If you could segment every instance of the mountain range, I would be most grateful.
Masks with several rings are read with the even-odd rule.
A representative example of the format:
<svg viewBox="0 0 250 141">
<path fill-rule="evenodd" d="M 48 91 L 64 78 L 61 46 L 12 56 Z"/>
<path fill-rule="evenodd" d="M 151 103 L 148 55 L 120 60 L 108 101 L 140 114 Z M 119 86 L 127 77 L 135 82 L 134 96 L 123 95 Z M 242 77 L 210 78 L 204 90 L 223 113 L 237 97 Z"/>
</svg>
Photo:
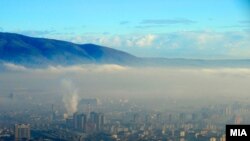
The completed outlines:
<svg viewBox="0 0 250 141">
<path fill-rule="evenodd" d="M 58 65 L 70 65 L 86 63 L 107 64 L 105 63 L 112 64 L 128 64 L 137 60 L 138 58 L 130 54 L 118 50 L 93 44 L 77 44 L 69 42 L 51 39 L 39 38 L 35 38 L 13 33 L 0 33 L 0 60 L 7 62 L 29 66 L 35 66 Z"/>
<path fill-rule="evenodd" d="M 98 45 L 92 44 L 79 44 L 58 40 L 42 38 L 35 38 L 13 33 L 6 33 L 0 32 L 0 63 L 6 62 L 21 65 L 32 67 L 45 67 L 49 65 L 63 65 L 92 64 L 115 64 L 122 65 L 145 66 L 155 66 L 186 67 L 190 66 L 195 67 L 250 67 L 250 59 L 238 60 L 214 60 L 192 59 L 180 59 L 158 58 L 147 58 L 137 57 L 126 52 Z"/>
</svg>

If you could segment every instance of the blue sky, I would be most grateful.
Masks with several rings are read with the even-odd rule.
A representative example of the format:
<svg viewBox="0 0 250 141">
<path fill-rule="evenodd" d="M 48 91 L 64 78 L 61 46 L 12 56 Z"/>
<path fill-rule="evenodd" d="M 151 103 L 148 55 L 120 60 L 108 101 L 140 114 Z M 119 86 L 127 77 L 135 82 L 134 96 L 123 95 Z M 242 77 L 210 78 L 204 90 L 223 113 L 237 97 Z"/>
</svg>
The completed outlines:
<svg viewBox="0 0 250 141">
<path fill-rule="evenodd" d="M 138 56 L 154 57 L 183 58 L 207 58 L 211 59 L 220 58 L 250 58 L 250 3 L 246 0 L 172 0 L 126 0 L 122 1 L 114 0 L 1 0 L 0 19 L 0 31 L 7 32 L 14 32 L 32 36 L 61 39 L 78 43 L 94 43 L 111 47 L 129 52 Z"/>
</svg>

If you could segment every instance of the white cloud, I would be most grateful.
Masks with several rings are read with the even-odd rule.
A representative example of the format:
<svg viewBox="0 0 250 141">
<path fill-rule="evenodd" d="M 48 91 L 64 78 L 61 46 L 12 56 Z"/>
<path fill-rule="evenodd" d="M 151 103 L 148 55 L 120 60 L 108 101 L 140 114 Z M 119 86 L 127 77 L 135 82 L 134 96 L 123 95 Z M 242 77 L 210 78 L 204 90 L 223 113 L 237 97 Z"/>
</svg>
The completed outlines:
<svg viewBox="0 0 250 141">
<path fill-rule="evenodd" d="M 78 36 L 67 39 L 67 40 L 71 40 L 69 41 L 82 44 L 85 43 L 93 43 L 106 46 L 117 48 L 122 47 L 149 47 L 153 46 L 154 42 L 157 38 L 157 36 L 152 34 L 149 34 L 145 35 L 103 35 L 85 36 Z"/>
<path fill-rule="evenodd" d="M 141 38 L 136 41 L 135 45 L 139 47 L 147 47 L 152 46 L 154 41 L 155 41 L 156 37 L 155 35 L 149 34 L 150 35 L 145 35 L 145 36 Z"/>
<path fill-rule="evenodd" d="M 65 67 L 63 66 L 49 66 L 48 68 L 44 69 L 40 69 L 34 70 L 38 72 L 42 72 L 59 73 L 77 73 L 94 72 L 107 72 L 122 71 L 127 69 L 127 67 L 120 66 L 120 65 L 111 64 L 108 64 L 104 65 L 78 65 Z"/>
<path fill-rule="evenodd" d="M 14 71 L 27 71 L 28 69 L 27 68 L 23 66 L 10 63 L 3 63 L 3 65 L 7 70 Z"/>
<path fill-rule="evenodd" d="M 120 66 L 121 65 L 117 65 L 111 64 L 113 65 L 105 65 L 95 66 L 95 69 L 93 69 L 97 72 L 110 72 L 119 71 L 123 71 L 128 69 L 128 67 Z"/>
<path fill-rule="evenodd" d="M 226 76 L 224 75 L 239 76 L 244 76 L 242 77 L 250 76 L 250 69 L 248 68 L 221 68 L 219 69 L 201 69 L 201 72 L 203 72 L 207 74 L 218 75 L 222 75 Z"/>
<path fill-rule="evenodd" d="M 150 73 L 155 71 L 156 72 L 167 73 L 165 72 L 172 74 L 170 73 L 176 72 L 188 74 L 188 73 L 192 74 L 197 73 L 197 74 L 212 75 L 220 75 L 227 76 L 225 75 L 240 76 L 250 76 L 250 69 L 248 68 L 187 68 L 177 69 L 165 67 L 148 67 L 144 68 L 130 67 L 113 64 L 95 65 L 84 65 L 64 66 L 59 66 L 61 65 L 55 66 L 49 66 L 46 68 L 28 68 L 23 66 L 10 63 L 4 63 L 3 66 L 4 66 L 6 70 L 10 71 L 19 72 L 38 73 L 45 74 L 43 73 L 50 74 L 65 74 L 70 73 L 68 74 L 75 73 L 80 73 L 78 74 L 85 73 L 108 73 L 128 71 L 133 72 L 141 71 L 145 73 L 150 72 Z"/>
<path fill-rule="evenodd" d="M 6 70 L 18 72 L 27 72 L 44 73 L 58 74 L 69 73 L 78 73 L 95 72 L 111 72 L 127 70 L 130 67 L 126 67 L 114 64 L 96 65 L 83 65 L 65 66 L 59 66 L 61 65 L 55 66 L 49 66 L 46 68 L 27 68 L 23 66 L 10 63 L 4 63 L 4 68 L 5 66 Z"/>
<path fill-rule="evenodd" d="M 250 35 L 248 32 L 240 31 L 225 32 L 209 31 L 177 31 L 179 32 L 157 33 L 148 33 L 124 34 L 120 35 L 112 34 L 105 35 L 101 34 L 89 34 L 74 36 L 76 35 L 59 36 L 55 38 L 59 39 L 66 40 L 81 44 L 88 43 L 92 43 L 110 47 L 115 48 L 121 48 L 129 51 L 132 47 L 134 52 L 129 53 L 138 53 L 134 55 L 144 56 L 141 54 L 149 54 L 149 56 L 171 57 L 194 58 L 207 58 L 211 57 L 220 58 L 226 58 L 230 57 L 237 58 L 246 58 L 250 56 L 250 41 L 249 43 Z M 147 50 L 147 53 L 144 52 Z"/>
</svg>

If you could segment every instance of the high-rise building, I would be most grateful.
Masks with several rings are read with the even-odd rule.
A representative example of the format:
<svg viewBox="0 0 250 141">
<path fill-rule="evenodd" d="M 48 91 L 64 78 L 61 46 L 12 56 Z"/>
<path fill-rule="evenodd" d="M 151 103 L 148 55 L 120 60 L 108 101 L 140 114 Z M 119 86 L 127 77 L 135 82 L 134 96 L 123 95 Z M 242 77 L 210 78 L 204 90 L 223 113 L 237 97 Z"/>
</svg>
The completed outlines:
<svg viewBox="0 0 250 141">
<path fill-rule="evenodd" d="M 231 115 L 232 113 L 232 109 L 229 105 L 228 107 L 226 107 L 225 111 L 225 115 Z"/>
<path fill-rule="evenodd" d="M 221 136 L 223 137 L 220 138 L 220 141 L 226 141 L 226 135 L 225 134 Z"/>
<path fill-rule="evenodd" d="M 98 119 L 96 123 L 96 127 L 98 131 L 102 130 L 105 122 L 105 118 L 104 115 L 105 114 L 99 113 L 97 119 Z"/>
<path fill-rule="evenodd" d="M 16 141 L 23 140 L 30 140 L 30 125 L 28 124 L 16 124 L 15 127 L 15 139 Z"/>
<path fill-rule="evenodd" d="M 78 130 L 85 131 L 86 130 L 87 122 L 87 116 L 86 115 L 82 113 L 82 114 L 75 113 L 73 116 L 73 127 Z"/>
<path fill-rule="evenodd" d="M 72 117 L 67 117 L 66 120 L 66 126 L 69 128 L 74 128 L 74 122 Z"/>
<path fill-rule="evenodd" d="M 55 120 L 56 114 L 54 107 L 54 104 L 52 104 L 51 109 L 51 121 Z"/>
<path fill-rule="evenodd" d="M 173 118 L 172 114 L 169 114 L 168 118 L 168 122 L 171 123 L 172 123 Z"/>
<path fill-rule="evenodd" d="M 185 141 L 185 138 L 180 138 L 180 141 Z"/>
<path fill-rule="evenodd" d="M 180 131 L 180 137 L 185 137 L 185 131 Z"/>
<path fill-rule="evenodd" d="M 216 138 L 215 137 L 211 137 L 210 140 L 211 141 L 216 141 Z"/>
<path fill-rule="evenodd" d="M 102 130 L 103 127 L 105 123 L 105 119 L 104 114 L 100 113 L 92 112 L 90 114 L 90 122 L 95 125 L 95 129 L 98 131 Z"/>
<path fill-rule="evenodd" d="M 91 112 L 90 115 L 90 119 L 89 119 L 91 123 L 95 123 L 96 122 L 97 114 L 96 112 Z"/>
<path fill-rule="evenodd" d="M 237 124 L 241 124 L 242 122 L 242 118 L 239 116 L 235 116 L 234 119 L 234 123 Z"/>
<path fill-rule="evenodd" d="M 133 120 L 136 124 L 137 123 L 140 121 L 140 117 L 138 113 L 137 113 L 133 115 Z"/>
</svg>

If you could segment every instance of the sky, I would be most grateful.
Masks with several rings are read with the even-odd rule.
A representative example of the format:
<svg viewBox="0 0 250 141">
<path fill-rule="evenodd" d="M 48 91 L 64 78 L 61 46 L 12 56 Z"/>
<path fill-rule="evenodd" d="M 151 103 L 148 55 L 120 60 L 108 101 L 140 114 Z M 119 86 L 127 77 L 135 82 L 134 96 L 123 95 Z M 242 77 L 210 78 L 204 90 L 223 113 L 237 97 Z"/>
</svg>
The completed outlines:
<svg viewBox="0 0 250 141">
<path fill-rule="evenodd" d="M 35 0 L 1 0 L 0 17 L 0 32 L 11 32 L 18 33 L 30 36 L 50 38 L 64 40 L 81 44 L 88 43 L 93 43 L 125 51 L 140 57 L 155 57 L 178 58 L 232 59 L 241 59 L 250 58 L 250 2 L 246 0 L 155 0 L 126 0 L 122 1 L 114 0 Z"/>
</svg>

